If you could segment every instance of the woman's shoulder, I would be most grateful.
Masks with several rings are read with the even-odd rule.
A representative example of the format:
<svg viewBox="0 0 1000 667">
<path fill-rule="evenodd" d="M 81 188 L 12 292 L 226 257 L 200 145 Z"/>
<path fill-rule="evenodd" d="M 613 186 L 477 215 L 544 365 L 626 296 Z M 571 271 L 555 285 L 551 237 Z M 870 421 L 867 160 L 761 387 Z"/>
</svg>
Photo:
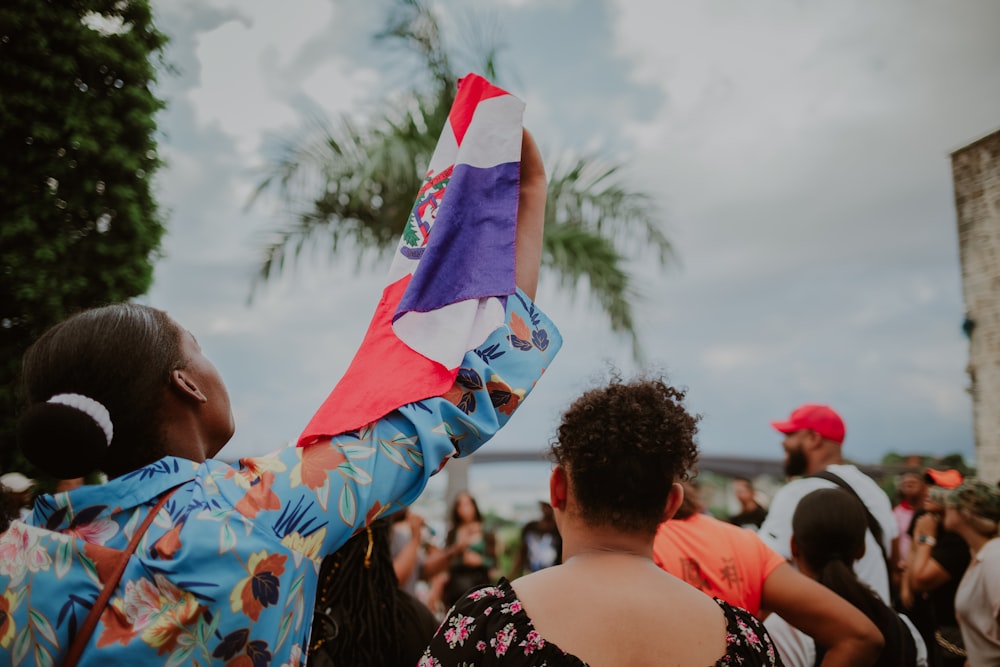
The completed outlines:
<svg viewBox="0 0 1000 667">
<path fill-rule="evenodd" d="M 484 586 L 469 591 L 456 602 L 432 639 L 419 664 L 424 667 L 463 663 L 476 664 L 503 659 L 503 664 L 516 665 L 548 665 L 552 667 L 584 667 L 585 663 L 548 642 L 538 633 L 512 586 L 506 579 L 501 579 L 496 585 Z"/>
<path fill-rule="evenodd" d="M 734 665 L 755 666 L 775 666 L 781 664 L 775 646 L 762 623 L 747 610 L 731 605 L 717 598 L 716 602 L 722 609 L 726 618 L 727 636 L 726 655 L 716 663 L 718 667 Z"/>
</svg>

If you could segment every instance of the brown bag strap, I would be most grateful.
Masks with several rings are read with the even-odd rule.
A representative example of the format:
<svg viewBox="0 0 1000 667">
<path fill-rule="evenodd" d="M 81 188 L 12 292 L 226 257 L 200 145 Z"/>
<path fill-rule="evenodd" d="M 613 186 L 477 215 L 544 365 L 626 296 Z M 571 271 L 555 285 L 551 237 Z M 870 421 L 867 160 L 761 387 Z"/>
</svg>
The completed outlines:
<svg viewBox="0 0 1000 667">
<path fill-rule="evenodd" d="M 65 667 L 75 667 L 82 655 L 84 649 L 95 629 L 100 618 L 120 580 L 131 556 L 135 551 L 140 540 L 147 530 L 156 516 L 176 489 L 176 486 L 166 492 L 149 512 L 142 523 L 135 532 L 125 550 L 121 554 L 115 567 L 81 627 L 75 637 L 62 664 Z"/>
</svg>

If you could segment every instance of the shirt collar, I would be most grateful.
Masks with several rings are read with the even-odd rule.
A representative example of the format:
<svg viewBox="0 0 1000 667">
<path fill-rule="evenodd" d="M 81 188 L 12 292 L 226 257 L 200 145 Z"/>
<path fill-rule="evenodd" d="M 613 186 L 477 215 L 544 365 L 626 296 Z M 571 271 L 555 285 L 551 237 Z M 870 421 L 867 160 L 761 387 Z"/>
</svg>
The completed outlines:
<svg viewBox="0 0 1000 667">
<path fill-rule="evenodd" d="M 106 506 L 87 520 L 91 520 L 123 511 L 148 503 L 170 488 L 194 479 L 201 463 L 172 456 L 167 456 L 153 463 L 99 485 L 85 485 L 70 491 L 54 494 L 45 494 L 36 498 L 31 524 L 43 526 L 56 530 L 66 528 L 83 508 Z M 49 526 L 50 519 L 58 524 Z"/>
</svg>

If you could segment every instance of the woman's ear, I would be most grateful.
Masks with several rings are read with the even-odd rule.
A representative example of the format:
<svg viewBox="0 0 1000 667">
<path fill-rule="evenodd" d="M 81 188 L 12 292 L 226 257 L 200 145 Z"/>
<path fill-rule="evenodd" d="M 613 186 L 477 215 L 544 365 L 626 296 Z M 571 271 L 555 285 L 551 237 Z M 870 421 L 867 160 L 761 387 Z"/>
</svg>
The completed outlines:
<svg viewBox="0 0 1000 667">
<path fill-rule="evenodd" d="M 171 387 L 180 394 L 183 399 L 199 403 L 203 403 L 207 402 L 207 398 L 199 388 L 192 377 L 183 369 L 176 369 L 171 372 Z"/>
<path fill-rule="evenodd" d="M 556 465 L 553 469 L 550 475 L 550 504 L 554 509 L 562 511 L 566 510 L 566 504 L 568 492 L 568 482 L 565 469 L 561 466 Z"/>
<path fill-rule="evenodd" d="M 674 482 L 669 492 L 665 506 L 662 521 L 666 521 L 672 518 L 680 507 L 684 500 L 684 489 L 682 484 Z"/>
</svg>

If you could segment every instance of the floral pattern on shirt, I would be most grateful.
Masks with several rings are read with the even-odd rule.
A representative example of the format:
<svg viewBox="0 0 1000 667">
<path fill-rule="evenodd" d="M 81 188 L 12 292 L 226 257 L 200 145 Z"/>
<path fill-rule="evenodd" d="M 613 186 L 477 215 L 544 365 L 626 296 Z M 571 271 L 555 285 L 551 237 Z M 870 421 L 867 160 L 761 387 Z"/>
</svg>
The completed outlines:
<svg viewBox="0 0 1000 667">
<path fill-rule="evenodd" d="M 510 583 L 502 578 L 498 585 L 481 587 L 469 592 L 452 608 L 419 661 L 418 667 L 442 667 L 446 665 L 461 665 L 465 667 L 477 667 L 494 665 L 544 667 L 587 667 L 585 663 L 575 656 L 544 640 L 534 627 Z M 770 638 L 758 620 L 748 612 L 716 599 L 726 618 L 726 654 L 712 667 L 780 667 L 782 663 Z"/>
<path fill-rule="evenodd" d="M 58 665 L 125 546 L 160 496 L 175 489 L 139 542 L 79 664 L 289 666 L 304 664 L 320 561 L 370 521 L 411 503 L 450 457 L 474 452 L 508 420 L 510 412 L 533 387 L 560 346 L 559 333 L 522 293 L 507 300 L 508 322 L 463 359 L 459 378 L 480 378 L 461 387 L 472 394 L 462 406 L 444 396 L 406 405 L 363 428 L 300 447 L 285 447 L 267 456 L 243 459 L 237 467 L 213 460 L 199 463 L 170 456 L 103 484 L 39 498 L 28 523 L 15 521 L 0 539 L 0 665 Z M 548 347 L 511 345 L 511 316 L 544 332 Z M 471 630 L 459 624 L 456 638 Z"/>
</svg>

